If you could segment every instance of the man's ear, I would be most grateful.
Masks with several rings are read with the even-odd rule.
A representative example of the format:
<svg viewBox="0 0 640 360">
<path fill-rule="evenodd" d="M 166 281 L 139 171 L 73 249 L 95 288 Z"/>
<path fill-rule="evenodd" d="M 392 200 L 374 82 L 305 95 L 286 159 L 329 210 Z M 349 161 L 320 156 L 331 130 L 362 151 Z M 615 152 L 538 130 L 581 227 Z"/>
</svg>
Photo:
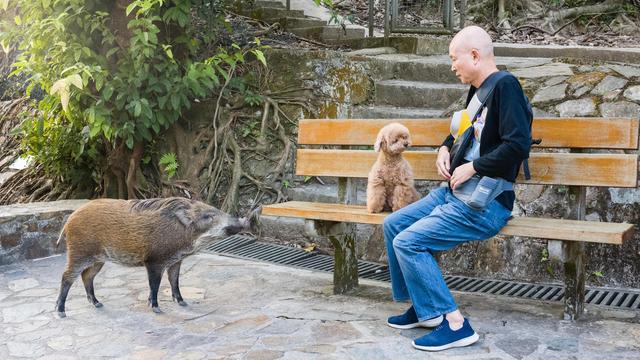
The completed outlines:
<svg viewBox="0 0 640 360">
<path fill-rule="evenodd" d="M 378 133 L 376 140 L 374 144 L 374 150 L 375 152 L 379 152 L 380 151 L 382 147 L 386 147 L 386 140 L 383 132 L 382 131 Z"/>
<path fill-rule="evenodd" d="M 479 63 L 480 59 L 480 51 L 477 49 L 473 48 L 472 50 L 471 48 L 471 53 L 473 64 L 476 65 Z"/>
</svg>

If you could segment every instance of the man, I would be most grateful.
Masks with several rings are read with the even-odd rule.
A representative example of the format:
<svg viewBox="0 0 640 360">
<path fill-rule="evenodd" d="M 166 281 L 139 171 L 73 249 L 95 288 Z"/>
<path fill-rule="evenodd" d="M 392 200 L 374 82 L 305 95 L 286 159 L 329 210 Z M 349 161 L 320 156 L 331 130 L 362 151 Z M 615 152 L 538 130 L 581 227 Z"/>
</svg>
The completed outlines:
<svg viewBox="0 0 640 360">
<path fill-rule="evenodd" d="M 447 250 L 467 241 L 482 240 L 490 238 L 497 234 L 510 218 L 515 196 L 512 190 L 502 192 L 482 210 L 476 210 L 454 196 L 453 191 L 475 175 L 501 178 L 509 182 L 515 182 L 522 161 L 528 157 L 531 143 L 530 121 L 528 104 L 518 80 L 511 73 L 498 78 L 492 93 L 474 118 L 474 136 L 473 143 L 466 153 L 467 162 L 450 169 L 450 150 L 454 142 L 453 136 L 448 136 L 438 151 L 436 165 L 438 173 L 449 182 L 449 187 L 441 187 L 430 192 L 428 196 L 389 215 L 384 222 L 384 232 L 391 276 L 394 301 L 412 301 L 412 305 L 404 314 L 388 318 L 388 325 L 395 328 L 436 327 L 432 332 L 413 341 L 413 346 L 421 350 L 436 351 L 473 344 L 480 338 L 457 307 L 434 257 L 434 252 Z M 462 83 L 471 84 L 467 104 L 486 79 L 499 74 L 494 58 L 491 38 L 484 30 L 476 26 L 469 26 L 460 31 L 450 42 L 449 53 L 452 63 L 451 68 Z"/>
</svg>

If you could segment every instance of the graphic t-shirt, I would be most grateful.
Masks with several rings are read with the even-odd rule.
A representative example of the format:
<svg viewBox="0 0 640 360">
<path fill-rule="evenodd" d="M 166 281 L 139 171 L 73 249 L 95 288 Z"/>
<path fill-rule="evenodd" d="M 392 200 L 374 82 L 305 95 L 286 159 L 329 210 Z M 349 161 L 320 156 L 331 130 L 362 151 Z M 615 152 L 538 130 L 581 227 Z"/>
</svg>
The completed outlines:
<svg viewBox="0 0 640 360">
<path fill-rule="evenodd" d="M 473 124 L 474 128 L 474 137 L 471 145 L 465 154 L 464 159 L 468 161 L 473 161 L 480 157 L 480 143 L 482 131 L 484 127 L 485 122 L 488 110 L 486 106 L 478 113 L 476 120 Z"/>
</svg>

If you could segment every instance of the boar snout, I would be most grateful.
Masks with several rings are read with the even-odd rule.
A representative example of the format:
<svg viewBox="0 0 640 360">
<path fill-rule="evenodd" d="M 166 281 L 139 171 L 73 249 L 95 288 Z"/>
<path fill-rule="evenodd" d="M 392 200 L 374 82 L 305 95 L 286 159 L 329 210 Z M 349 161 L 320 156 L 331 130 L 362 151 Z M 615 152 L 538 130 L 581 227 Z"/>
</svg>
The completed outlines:
<svg viewBox="0 0 640 360">
<path fill-rule="evenodd" d="M 250 231 L 251 229 L 249 220 L 245 218 L 232 218 L 227 226 L 225 226 L 224 230 L 227 235 L 232 235 L 245 231 Z"/>
</svg>

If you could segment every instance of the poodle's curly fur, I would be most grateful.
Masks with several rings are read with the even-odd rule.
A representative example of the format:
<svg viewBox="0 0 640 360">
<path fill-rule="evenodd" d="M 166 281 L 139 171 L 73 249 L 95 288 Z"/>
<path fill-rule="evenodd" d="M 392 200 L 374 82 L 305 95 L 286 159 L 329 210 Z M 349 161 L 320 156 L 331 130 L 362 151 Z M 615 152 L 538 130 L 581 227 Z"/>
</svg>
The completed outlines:
<svg viewBox="0 0 640 360">
<path fill-rule="evenodd" d="M 403 125 L 399 123 L 390 123 L 380 130 L 374 145 L 374 150 L 379 153 L 377 160 L 368 174 L 367 195 L 367 209 L 371 214 L 387 210 L 395 211 L 418 200 L 420 196 L 414 187 L 413 172 L 409 163 L 402 156 L 402 152 L 411 145 L 409 130 Z"/>
</svg>

